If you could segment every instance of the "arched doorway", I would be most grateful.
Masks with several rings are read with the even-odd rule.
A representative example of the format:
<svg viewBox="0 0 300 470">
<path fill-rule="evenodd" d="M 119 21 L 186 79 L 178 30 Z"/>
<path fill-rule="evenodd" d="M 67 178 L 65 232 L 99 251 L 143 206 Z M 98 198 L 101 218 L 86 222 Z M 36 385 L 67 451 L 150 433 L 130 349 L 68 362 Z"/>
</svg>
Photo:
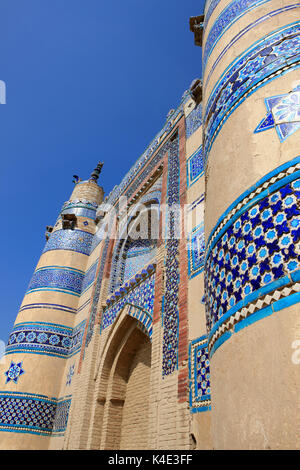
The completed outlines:
<svg viewBox="0 0 300 470">
<path fill-rule="evenodd" d="M 93 432 L 99 435 L 97 448 L 111 450 L 142 450 L 148 448 L 149 406 L 150 375 L 151 369 L 151 342 L 149 338 L 141 328 L 137 320 L 127 315 L 112 334 L 105 355 L 105 359 L 101 367 L 99 378 L 99 392 L 97 402 Z M 92 438 L 94 445 L 96 440 Z"/>
</svg>

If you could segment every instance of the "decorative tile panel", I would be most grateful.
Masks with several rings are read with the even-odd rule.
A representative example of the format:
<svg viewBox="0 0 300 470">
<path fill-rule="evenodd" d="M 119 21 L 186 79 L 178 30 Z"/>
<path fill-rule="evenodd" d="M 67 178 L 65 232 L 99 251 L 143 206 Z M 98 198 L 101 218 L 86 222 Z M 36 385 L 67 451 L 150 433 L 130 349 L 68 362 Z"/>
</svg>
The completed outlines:
<svg viewBox="0 0 300 470">
<path fill-rule="evenodd" d="M 198 150 L 190 157 L 189 158 L 187 162 L 187 186 L 189 187 L 197 181 L 200 177 L 204 175 L 203 149 L 201 145 Z"/>
<path fill-rule="evenodd" d="M 201 103 L 197 106 L 196 106 L 186 118 L 186 138 L 188 139 L 202 124 L 202 103 Z"/>
<path fill-rule="evenodd" d="M 132 307 L 131 312 L 131 316 L 133 316 L 139 320 L 143 317 L 142 323 L 145 325 L 150 336 L 152 332 L 153 302 L 154 304 L 154 292 L 155 274 L 153 274 L 139 283 L 131 290 L 130 290 L 118 300 L 114 302 L 105 309 L 103 313 L 101 325 L 101 331 L 111 325 L 115 320 L 124 307 L 128 305 Z"/>
<path fill-rule="evenodd" d="M 265 103 L 267 110 L 267 114 L 257 127 L 254 132 L 257 133 L 274 128 L 276 129 L 280 142 L 284 141 L 290 136 L 300 129 L 300 86 L 289 93 L 270 97 L 265 99 Z"/>
<path fill-rule="evenodd" d="M 210 365 L 208 347 L 207 334 L 191 342 L 189 348 L 189 374 L 190 388 L 189 399 L 190 411 L 194 413 L 199 412 L 207 411 L 211 409 L 210 375 Z"/>
<path fill-rule="evenodd" d="M 234 61 L 225 71 L 215 86 L 208 100 L 205 112 L 204 121 L 204 157 L 206 163 L 209 153 L 214 141 L 228 117 L 243 101 L 248 96 L 268 82 L 300 66 L 300 22 L 298 21 L 275 32 L 258 41 Z"/>
<path fill-rule="evenodd" d="M 165 266 L 165 292 L 163 306 L 163 354 L 162 373 L 163 377 L 171 374 L 177 369 L 179 316 L 179 281 L 180 277 L 179 272 L 179 244 L 178 229 L 179 225 L 178 214 L 174 207 L 179 207 L 180 201 L 180 194 L 179 190 L 180 176 L 179 145 L 179 135 L 171 141 L 171 147 L 169 152 L 168 165 L 167 207 L 166 222 L 167 238 L 165 246 L 166 247 Z"/>
<path fill-rule="evenodd" d="M 155 256 L 156 250 L 151 240 L 135 240 L 129 247 L 126 253 L 126 258 L 124 261 L 124 281 L 128 280 L 136 274 L 145 266 L 150 263 Z"/>
<path fill-rule="evenodd" d="M 84 272 L 80 270 L 59 266 L 47 266 L 36 270 L 30 282 L 27 292 L 27 294 L 42 290 L 62 292 L 80 297 L 82 284 L 84 276 Z"/>
<path fill-rule="evenodd" d="M 10 334 L 5 354 L 6 355 L 14 353 L 23 353 L 38 354 L 54 356 L 63 358 L 67 358 L 77 353 L 81 346 L 84 330 L 85 320 L 74 328 L 71 328 L 56 324 L 37 322 L 31 322 L 21 323 L 15 326 Z"/>
<path fill-rule="evenodd" d="M 199 226 L 195 227 L 191 233 L 188 237 L 188 246 L 189 268 L 189 275 L 190 279 L 194 277 L 203 272 L 204 268 L 204 256 L 205 248 L 204 229 L 204 225 L 202 222 Z"/>
<path fill-rule="evenodd" d="M 18 380 L 21 375 L 25 373 L 25 372 L 22 366 L 22 362 L 18 363 L 14 363 L 12 360 L 9 369 L 5 372 L 6 378 L 6 384 L 11 381 L 12 381 L 17 384 Z"/>
<path fill-rule="evenodd" d="M 89 233 L 85 231 L 75 229 L 70 231 L 69 229 L 63 230 L 63 229 L 52 232 L 49 238 L 43 251 L 43 253 L 53 250 L 68 250 L 77 252 L 85 255 L 89 255 L 91 250 L 92 242 L 93 238 L 93 234 Z"/>
<path fill-rule="evenodd" d="M 52 432 L 59 433 L 63 433 L 67 427 L 68 415 L 71 402 L 70 398 L 58 400 L 41 395 L 13 392 L 0 392 L 0 431 L 5 432 L 18 432 L 50 436 Z"/>
<path fill-rule="evenodd" d="M 260 308 L 268 307 L 267 313 L 271 314 L 277 307 L 273 302 L 295 293 L 293 287 L 298 280 L 300 268 L 300 256 L 296 248 L 300 237 L 300 211 L 298 206 L 300 191 L 300 156 L 267 175 L 263 180 L 245 193 L 226 211 L 209 237 L 205 262 L 205 296 L 207 323 L 209 334 L 209 347 L 212 348 L 215 341 L 235 324 L 247 317 Z M 287 287 L 289 292 L 272 297 L 274 291 L 282 291 Z M 285 302 L 294 301 L 291 298 Z"/>
</svg>

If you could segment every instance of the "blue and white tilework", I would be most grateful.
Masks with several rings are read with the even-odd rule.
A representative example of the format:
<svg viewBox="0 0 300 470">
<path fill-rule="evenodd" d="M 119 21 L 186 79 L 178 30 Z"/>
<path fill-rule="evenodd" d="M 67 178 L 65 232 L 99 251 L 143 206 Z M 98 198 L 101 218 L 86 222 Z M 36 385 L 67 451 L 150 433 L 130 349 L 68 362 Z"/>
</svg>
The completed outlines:
<svg viewBox="0 0 300 470">
<path fill-rule="evenodd" d="M 193 135 L 196 130 L 202 125 L 202 102 L 191 111 L 191 112 L 186 118 L 186 137 L 187 139 Z"/>
<path fill-rule="evenodd" d="M 58 400 L 41 395 L 13 392 L 0 392 L 0 431 L 5 432 L 19 432 L 42 435 L 50 435 L 54 432 L 63 433 L 66 428 L 71 400 L 70 398 Z"/>
<path fill-rule="evenodd" d="M 187 162 L 187 186 L 189 187 L 197 181 L 200 177 L 204 175 L 203 149 L 201 145 L 194 154 L 190 156 Z"/>
<path fill-rule="evenodd" d="M 155 275 L 154 273 L 138 284 L 124 295 L 106 308 L 103 313 L 101 325 L 101 330 L 105 329 L 113 323 L 124 307 L 128 305 L 133 307 L 131 314 L 140 321 L 140 315 L 143 315 L 143 322 L 146 327 L 150 337 L 152 333 L 152 319 L 153 315 L 154 293 Z"/>
<path fill-rule="evenodd" d="M 243 320 L 256 311 L 265 308 L 266 314 L 271 314 L 277 309 L 283 308 L 292 302 L 297 302 L 297 295 L 300 261 L 299 253 L 296 248 L 300 238 L 300 213 L 299 206 L 300 184 L 300 156 L 292 161 L 283 165 L 266 176 L 241 196 L 222 216 L 208 239 L 205 260 L 205 300 L 210 349 L 217 340 L 233 325 Z M 282 301 L 280 297 L 289 297 Z"/>
<path fill-rule="evenodd" d="M 220 14 L 212 26 L 207 37 L 205 44 L 203 56 L 203 70 L 205 70 L 206 65 L 209 58 L 214 48 L 225 32 L 239 19 L 244 15 L 253 9 L 265 3 L 270 2 L 270 0 L 233 0 Z"/>
<path fill-rule="evenodd" d="M 129 247 L 126 252 L 126 258 L 124 264 L 124 275 L 123 280 L 124 282 L 128 280 L 136 274 L 145 266 L 150 263 L 155 256 L 156 250 L 155 246 L 151 240 L 135 240 Z"/>
<path fill-rule="evenodd" d="M 267 110 L 267 114 L 254 131 L 256 133 L 275 128 L 281 143 L 284 141 L 290 136 L 300 129 L 300 85 L 291 92 L 284 94 L 270 97 L 265 99 L 265 103 Z"/>
<path fill-rule="evenodd" d="M 188 269 L 190 279 L 194 277 L 203 272 L 204 268 L 205 239 L 204 238 L 204 225 L 202 222 L 199 226 L 195 227 L 188 237 L 188 251 L 189 267 L 189 271 Z"/>
<path fill-rule="evenodd" d="M 66 213 L 70 214 L 74 214 L 77 216 L 86 217 L 90 219 L 95 220 L 96 216 L 97 204 L 86 201 L 85 202 L 78 200 L 74 201 L 69 201 L 65 203 L 62 209 L 61 214 L 65 214 Z"/>
<path fill-rule="evenodd" d="M 63 229 L 52 232 L 45 246 L 43 253 L 53 250 L 68 250 L 77 252 L 86 255 L 90 254 L 93 238 L 93 234 L 89 233 L 85 231 L 74 229 L 75 230 L 67 229 Z"/>
<path fill-rule="evenodd" d="M 49 310 L 47 309 L 62 311 L 68 313 L 75 314 L 77 313 L 77 309 L 65 305 L 50 303 L 43 303 L 39 302 L 37 303 L 25 304 L 20 308 L 19 312 L 21 312 L 25 310 L 39 309 L 44 310 Z"/>
<path fill-rule="evenodd" d="M 75 372 L 75 364 L 74 364 L 70 366 L 69 369 L 67 376 L 66 386 L 70 386 L 72 381 L 73 376 Z"/>
<path fill-rule="evenodd" d="M 169 154 L 168 165 L 167 210 L 166 219 L 166 228 L 168 233 L 168 237 L 166 241 L 165 274 L 165 291 L 163 303 L 163 356 L 162 373 L 163 377 L 171 374 L 178 368 L 178 341 L 179 319 L 179 281 L 180 277 L 179 268 L 179 240 L 177 230 L 179 226 L 177 211 L 172 210 L 174 206 L 179 206 L 180 202 L 179 182 L 180 178 L 179 145 L 179 137 L 178 136 L 172 140 Z"/>
<path fill-rule="evenodd" d="M 22 362 L 16 363 L 12 361 L 11 362 L 9 369 L 5 372 L 6 380 L 6 384 L 12 381 L 17 384 L 18 382 L 19 377 L 25 373 L 25 371 L 22 366 Z"/>
<path fill-rule="evenodd" d="M 52 432 L 52 436 L 56 436 L 63 435 L 66 429 L 68 420 L 69 412 L 71 404 L 71 397 L 64 397 L 63 399 L 59 399 L 57 403 L 55 415 L 53 423 Z"/>
<path fill-rule="evenodd" d="M 95 262 L 88 270 L 85 274 L 84 279 L 82 284 L 82 288 L 81 293 L 83 293 L 91 287 L 91 286 L 94 282 L 96 274 L 98 263 L 99 262 Z"/>
<path fill-rule="evenodd" d="M 81 346 L 84 330 L 85 320 L 74 328 L 71 328 L 56 324 L 37 322 L 27 322 L 16 325 L 13 329 L 9 337 L 5 355 L 16 353 L 23 353 L 40 354 L 66 358 L 71 356 L 77 353 Z"/>
<path fill-rule="evenodd" d="M 189 395 L 189 399 L 190 411 L 194 413 L 199 412 L 207 411 L 211 409 L 210 373 L 210 365 L 208 347 L 207 334 L 191 342 L 189 346 L 189 386 L 190 390 Z"/>
<path fill-rule="evenodd" d="M 207 87 L 213 73 L 217 66 L 232 46 L 251 30 L 274 17 L 278 15 L 286 13 L 286 12 L 300 8 L 300 3 L 288 5 L 272 11 L 255 20 L 255 21 L 249 24 L 238 32 L 224 48 L 220 53 L 214 62 L 209 68 L 208 74 L 204 77 L 204 86 Z"/>
<path fill-rule="evenodd" d="M 47 267 L 40 268 L 35 271 L 28 287 L 27 294 L 39 291 L 55 291 L 70 294 L 79 297 L 81 292 L 82 284 L 84 277 L 84 272 L 80 270 L 61 266 L 45 266 Z"/>
<path fill-rule="evenodd" d="M 297 68 L 300 66 L 300 21 L 284 27 L 258 41 L 234 61 L 225 71 L 213 89 L 207 103 L 204 115 L 204 158 L 206 163 L 211 148 L 217 136 L 225 122 L 232 113 L 244 100 L 258 89 L 277 77 Z"/>
</svg>

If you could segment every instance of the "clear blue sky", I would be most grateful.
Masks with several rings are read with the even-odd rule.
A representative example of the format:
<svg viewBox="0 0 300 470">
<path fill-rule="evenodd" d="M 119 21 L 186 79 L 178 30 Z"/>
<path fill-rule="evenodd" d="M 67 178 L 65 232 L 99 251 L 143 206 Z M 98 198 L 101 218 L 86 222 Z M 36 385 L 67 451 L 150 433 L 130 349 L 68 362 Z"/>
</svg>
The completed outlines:
<svg viewBox="0 0 300 470">
<path fill-rule="evenodd" d="M 0 106 L 0 125 L 1 173 L 0 198 L 2 205 L 1 248 L 1 301 L 0 338 L 6 343 L 25 292 L 45 243 L 45 227 L 54 223 L 62 205 L 68 198 L 73 188 L 72 175 L 77 174 L 85 180 L 100 159 L 106 162 L 100 179 L 106 194 L 119 182 L 162 126 L 169 110 L 177 106 L 183 93 L 194 79 L 201 76 L 201 48 L 194 46 L 194 36 L 189 30 L 189 17 L 201 14 L 204 8 L 204 0 L 15 0 L 2 0 L 0 22 L 0 79 L 6 83 L 7 103 Z"/>
</svg>

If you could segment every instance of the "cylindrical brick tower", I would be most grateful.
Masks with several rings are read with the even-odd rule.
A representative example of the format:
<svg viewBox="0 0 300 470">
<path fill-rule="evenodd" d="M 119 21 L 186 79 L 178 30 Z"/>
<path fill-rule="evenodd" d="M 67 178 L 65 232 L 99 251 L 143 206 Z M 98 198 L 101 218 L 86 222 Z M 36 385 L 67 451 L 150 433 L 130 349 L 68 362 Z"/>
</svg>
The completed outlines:
<svg viewBox="0 0 300 470">
<path fill-rule="evenodd" d="M 300 163 L 299 150 L 300 128 L 300 38 L 299 3 L 287 0 L 206 0 L 203 40 L 203 143 L 206 172 L 205 236 L 206 240 L 205 267 L 205 295 L 211 366 L 212 426 L 213 445 L 215 449 L 284 449 L 300 447 L 300 418 L 299 411 L 300 367 L 295 348 L 300 345 L 299 270 L 299 183 Z"/>
<path fill-rule="evenodd" d="M 47 227 L 47 242 L 27 290 L 6 348 L 5 361 L 0 370 L 0 449 L 48 449 L 50 434 L 60 430 L 67 415 L 71 400 L 60 397 L 61 381 L 68 359 L 77 347 L 80 336 L 76 318 L 79 297 L 81 293 L 86 266 L 96 226 L 95 222 L 97 206 L 103 201 L 103 189 L 96 184 L 103 164 L 99 164 L 88 180 L 82 182 L 76 177 L 76 184 L 69 201 L 65 203 L 54 227 Z"/>
</svg>

